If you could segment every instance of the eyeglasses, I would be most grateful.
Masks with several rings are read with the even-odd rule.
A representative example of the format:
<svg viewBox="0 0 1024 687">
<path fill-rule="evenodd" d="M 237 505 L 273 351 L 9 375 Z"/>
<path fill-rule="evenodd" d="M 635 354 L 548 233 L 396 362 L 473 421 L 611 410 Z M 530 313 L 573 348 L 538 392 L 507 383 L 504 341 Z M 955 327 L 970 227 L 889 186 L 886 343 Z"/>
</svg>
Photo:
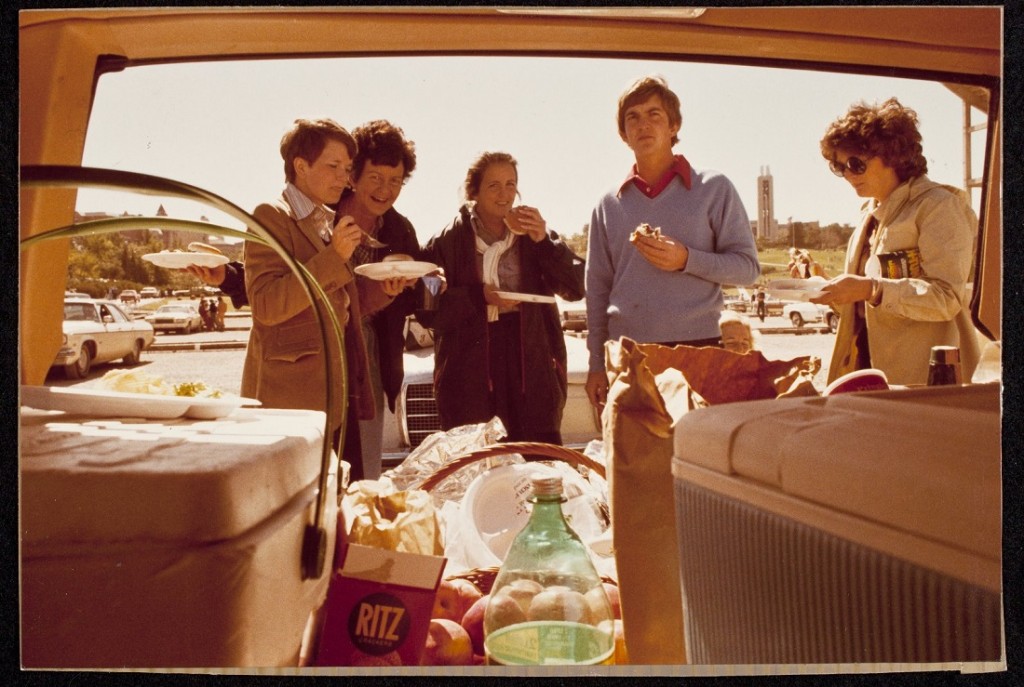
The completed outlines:
<svg viewBox="0 0 1024 687">
<path fill-rule="evenodd" d="M 864 173 L 867 165 L 865 161 L 858 157 L 853 156 L 848 158 L 846 162 L 842 163 L 837 160 L 833 160 L 829 162 L 829 167 L 834 174 L 839 177 L 843 177 L 848 169 L 851 174 L 858 176 Z"/>
<path fill-rule="evenodd" d="M 402 189 L 405 182 L 404 178 L 397 178 L 386 179 L 381 175 L 375 172 L 372 172 L 366 175 L 366 176 L 370 183 L 377 187 L 386 185 L 391 190 L 396 192 Z"/>
</svg>

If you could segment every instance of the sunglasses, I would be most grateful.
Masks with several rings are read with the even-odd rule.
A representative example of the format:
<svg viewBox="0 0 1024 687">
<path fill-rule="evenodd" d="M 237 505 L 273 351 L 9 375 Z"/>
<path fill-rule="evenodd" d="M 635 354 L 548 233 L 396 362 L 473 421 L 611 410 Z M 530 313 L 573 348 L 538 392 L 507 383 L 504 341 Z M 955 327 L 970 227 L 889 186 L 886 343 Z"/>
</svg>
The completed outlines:
<svg viewBox="0 0 1024 687">
<path fill-rule="evenodd" d="M 858 157 L 853 156 L 848 158 L 846 162 L 842 163 L 836 160 L 829 161 L 829 166 L 832 172 L 839 177 L 843 177 L 848 169 L 851 174 L 859 176 L 866 171 L 866 162 Z"/>
</svg>

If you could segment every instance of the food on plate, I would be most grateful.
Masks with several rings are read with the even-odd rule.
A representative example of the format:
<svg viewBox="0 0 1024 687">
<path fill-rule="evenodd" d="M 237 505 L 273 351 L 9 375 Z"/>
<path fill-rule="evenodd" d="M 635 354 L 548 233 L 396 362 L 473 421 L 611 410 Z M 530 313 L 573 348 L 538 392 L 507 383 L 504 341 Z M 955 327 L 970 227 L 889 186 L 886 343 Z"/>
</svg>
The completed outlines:
<svg viewBox="0 0 1024 687">
<path fill-rule="evenodd" d="M 518 235 L 523 235 L 527 233 L 527 229 L 522 223 L 520 212 L 523 206 L 518 206 L 511 209 L 504 218 L 504 222 L 511 232 Z"/>
<path fill-rule="evenodd" d="M 457 622 L 443 618 L 441 619 L 431 619 L 426 640 L 422 663 L 424 665 L 473 665 L 473 649 L 470 637 L 466 630 Z"/>
<path fill-rule="evenodd" d="M 383 262 L 413 261 L 413 257 L 407 254 L 399 253 L 394 253 L 384 257 L 382 261 Z"/>
<path fill-rule="evenodd" d="M 214 247 L 204 243 L 195 241 L 189 243 L 187 247 L 190 252 L 203 252 L 218 255 L 223 255 L 222 251 Z"/>
<path fill-rule="evenodd" d="M 224 396 L 224 392 L 219 389 L 210 387 L 203 381 L 188 381 L 175 384 L 164 380 L 163 377 L 130 370 L 111 370 L 96 382 L 95 386 L 101 389 L 126 393 L 138 393 L 159 395 L 204 398 L 220 398 Z"/>
<path fill-rule="evenodd" d="M 660 227 L 653 227 L 647 223 L 640 223 L 631 234 L 629 239 L 631 243 L 636 243 L 640 237 L 654 238 L 656 239 L 662 236 Z"/>
<path fill-rule="evenodd" d="M 469 580 L 462 578 L 442 579 L 436 594 L 431 618 L 444 618 L 460 622 L 468 609 L 482 596 L 481 590 Z"/>
</svg>

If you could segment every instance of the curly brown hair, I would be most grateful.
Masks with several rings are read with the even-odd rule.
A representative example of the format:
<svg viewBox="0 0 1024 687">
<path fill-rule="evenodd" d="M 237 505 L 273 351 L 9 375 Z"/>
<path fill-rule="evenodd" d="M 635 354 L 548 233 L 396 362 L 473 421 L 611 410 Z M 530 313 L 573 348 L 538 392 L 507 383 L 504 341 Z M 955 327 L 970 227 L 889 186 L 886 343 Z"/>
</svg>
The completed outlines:
<svg viewBox="0 0 1024 687">
<path fill-rule="evenodd" d="M 917 114 L 914 110 L 903 106 L 894 96 L 880 104 L 871 105 L 861 102 L 850 107 L 846 115 L 835 120 L 828 128 L 820 143 L 821 153 L 826 160 L 835 161 L 837 151 L 841 150 L 850 153 L 880 158 L 885 165 L 893 169 L 901 182 L 927 173 L 927 162 L 923 152 Z"/>
<path fill-rule="evenodd" d="M 413 141 L 406 139 L 403 130 L 386 120 L 373 120 L 354 129 L 352 133 L 358 145 L 359 152 L 353 161 L 353 179 L 359 179 L 367 161 L 375 165 L 395 166 L 403 164 L 403 179 L 409 179 L 416 166 L 415 145 Z"/>
<path fill-rule="evenodd" d="M 350 157 L 355 158 L 358 152 L 358 146 L 351 134 L 332 119 L 323 118 L 314 120 L 304 119 L 296 119 L 293 125 L 282 137 L 280 144 L 280 151 L 284 164 L 286 181 L 294 183 L 296 176 L 293 160 L 300 157 L 312 165 L 319 157 L 330 139 L 344 144 Z"/>
</svg>

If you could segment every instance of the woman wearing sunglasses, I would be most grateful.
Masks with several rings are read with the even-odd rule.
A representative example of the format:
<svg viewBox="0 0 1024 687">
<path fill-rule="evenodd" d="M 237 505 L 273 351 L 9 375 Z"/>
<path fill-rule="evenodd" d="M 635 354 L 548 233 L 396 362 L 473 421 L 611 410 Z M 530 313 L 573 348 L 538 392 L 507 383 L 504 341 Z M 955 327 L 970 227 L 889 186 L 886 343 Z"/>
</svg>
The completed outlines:
<svg viewBox="0 0 1024 687">
<path fill-rule="evenodd" d="M 829 126 L 819 146 L 833 173 L 844 178 L 865 201 L 863 221 L 853 234 L 847 250 L 844 274 L 828 282 L 813 302 L 834 306 L 841 316 L 829 372 L 829 382 L 855 369 L 876 368 L 883 371 L 892 385 L 925 384 L 932 345 L 959 345 L 964 379 L 969 379 L 978 358 L 979 346 L 969 315 L 966 285 L 972 265 L 977 219 L 963 190 L 929 180 L 916 113 L 892 98 L 879 105 L 857 104 Z"/>
</svg>

